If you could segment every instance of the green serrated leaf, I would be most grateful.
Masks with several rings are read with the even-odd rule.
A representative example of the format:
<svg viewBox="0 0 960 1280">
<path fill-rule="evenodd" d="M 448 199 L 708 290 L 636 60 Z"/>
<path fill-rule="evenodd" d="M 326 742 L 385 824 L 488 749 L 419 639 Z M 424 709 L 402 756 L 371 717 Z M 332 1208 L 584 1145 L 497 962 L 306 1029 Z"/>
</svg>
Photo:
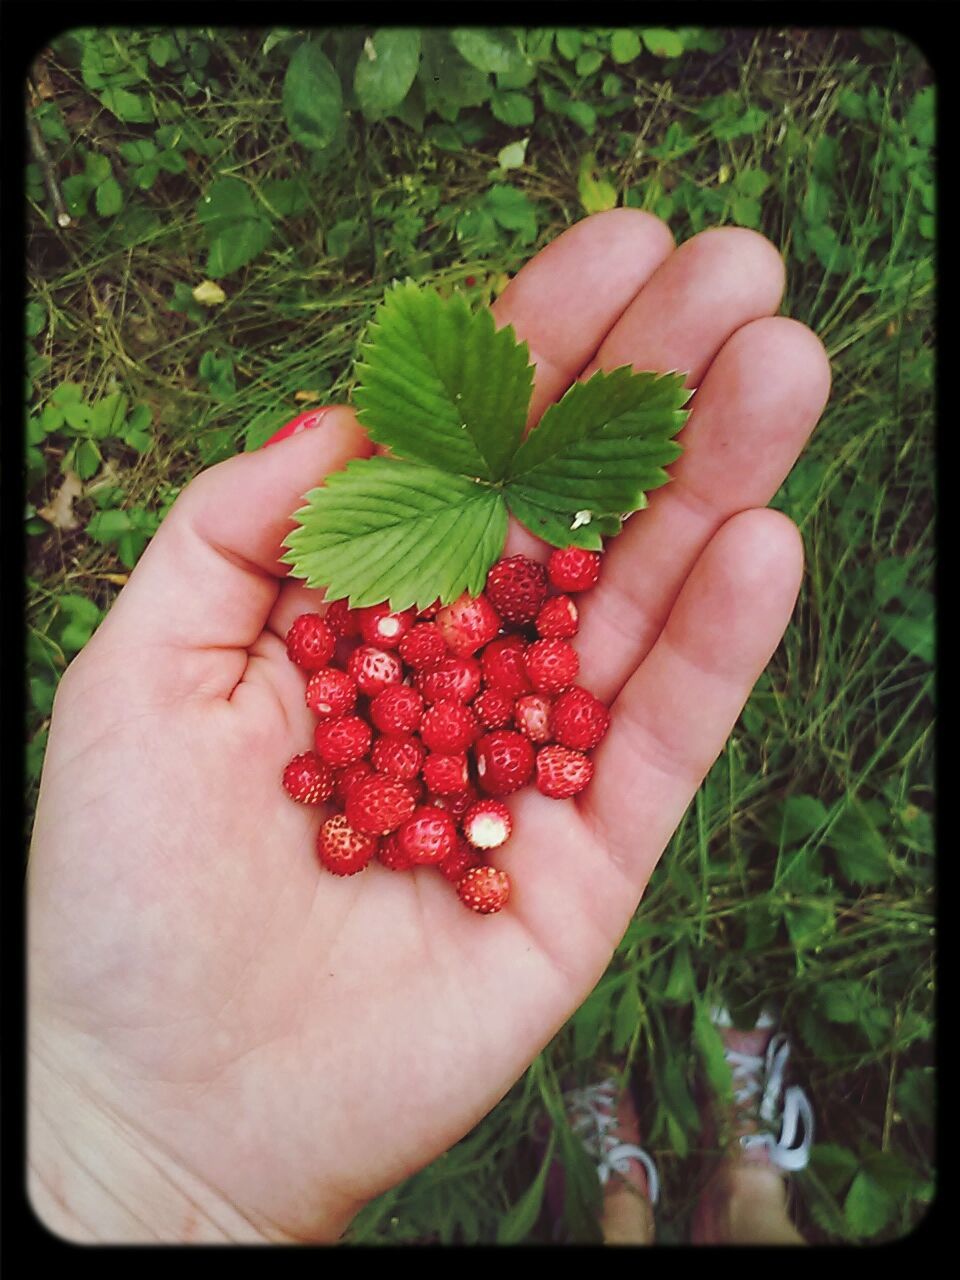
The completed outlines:
<svg viewBox="0 0 960 1280">
<path fill-rule="evenodd" d="M 463 475 L 492 480 L 501 480 L 520 437 L 531 392 L 533 371 L 525 342 L 519 345 L 511 327 L 496 330 L 491 312 L 485 309 L 473 312 L 458 293 L 447 300 L 408 281 L 391 289 L 376 314 L 357 370 L 361 383 L 354 396 L 359 419 L 373 439 L 404 458 Z"/>
<path fill-rule="evenodd" d="M 844 1214 L 848 1227 L 854 1235 L 860 1238 L 869 1238 L 883 1229 L 892 1218 L 895 1208 L 895 1200 L 868 1174 L 861 1169 L 854 1179 L 844 1201 Z"/>
<path fill-rule="evenodd" d="M 350 462 L 344 470 L 330 475 L 324 487 L 307 493 L 307 505 L 294 514 L 299 525 L 284 539 L 288 552 L 281 558 L 312 587 L 324 587 L 327 599 L 348 598 L 352 608 L 389 601 L 394 610 L 426 606 L 438 599 L 447 604 L 465 591 L 475 596 L 482 590 L 488 569 L 502 549 L 507 527 L 506 509 L 498 489 L 428 467 L 382 457 Z"/>
<path fill-rule="evenodd" d="M 450 33 L 441 29 L 425 28 L 421 30 L 422 56 L 418 77 L 423 90 L 426 110 L 435 110 L 448 122 L 455 120 L 460 108 L 478 105 L 488 100 L 490 93 L 490 75 L 473 66 L 461 56 L 451 41 Z"/>
<path fill-rule="evenodd" d="M 380 28 L 366 41 L 357 61 L 354 77 L 354 89 L 365 116 L 370 119 L 379 119 L 403 101 L 411 87 L 417 74 L 420 57 L 420 31 L 415 28 Z"/>
<path fill-rule="evenodd" d="M 288 126 L 293 137 L 302 145 L 313 150 L 322 150 L 333 142 L 341 123 L 343 107 L 341 82 L 334 68 L 322 50 L 319 41 L 307 40 L 295 51 L 288 67 L 283 83 L 283 107 Z"/>
</svg>

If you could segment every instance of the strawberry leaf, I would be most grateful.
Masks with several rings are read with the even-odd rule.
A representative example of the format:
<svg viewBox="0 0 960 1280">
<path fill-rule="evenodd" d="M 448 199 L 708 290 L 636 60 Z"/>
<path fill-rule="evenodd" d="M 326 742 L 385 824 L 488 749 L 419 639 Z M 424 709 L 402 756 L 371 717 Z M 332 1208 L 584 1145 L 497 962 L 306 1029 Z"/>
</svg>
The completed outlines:
<svg viewBox="0 0 960 1280">
<path fill-rule="evenodd" d="M 428 467 L 381 457 L 354 461 L 327 478 L 325 486 L 306 494 L 307 506 L 294 514 L 300 524 L 284 539 L 288 552 L 282 557 L 310 587 L 324 587 L 327 601 L 347 597 L 352 608 L 389 601 L 394 610 L 427 606 L 438 599 L 447 604 L 466 590 L 474 596 L 482 591 L 488 569 L 502 549 L 507 529 L 506 507 L 499 491 L 494 487 Z"/>
<path fill-rule="evenodd" d="M 408 281 L 389 290 L 372 323 L 357 372 L 360 383 L 354 397 L 360 421 L 373 439 L 401 457 L 461 475 L 496 481 L 502 478 L 521 437 L 531 392 L 533 372 L 526 343 L 518 343 L 512 328 L 496 330 L 492 314 L 486 308 L 474 312 L 459 294 L 445 299 Z"/>
</svg>

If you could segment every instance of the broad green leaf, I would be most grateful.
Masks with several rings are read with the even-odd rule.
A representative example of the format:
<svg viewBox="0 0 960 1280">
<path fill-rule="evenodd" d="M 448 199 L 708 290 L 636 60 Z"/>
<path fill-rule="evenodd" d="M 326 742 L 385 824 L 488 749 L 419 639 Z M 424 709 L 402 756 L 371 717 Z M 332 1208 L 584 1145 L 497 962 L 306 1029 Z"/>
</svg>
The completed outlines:
<svg viewBox="0 0 960 1280">
<path fill-rule="evenodd" d="M 796 906 L 789 906 L 784 909 L 784 919 L 790 940 L 798 951 L 806 949 L 823 942 L 826 936 L 836 929 L 836 919 L 833 905 L 828 902 Z"/>
<path fill-rule="evenodd" d="M 697 986 L 689 948 L 685 943 L 680 943 L 676 948 L 668 979 L 662 994 L 665 1001 L 688 1004 L 696 994 Z"/>
<path fill-rule="evenodd" d="M 483 72 L 509 73 L 524 63 L 515 35 L 506 29 L 486 28 L 455 28 L 450 31 L 451 40 L 462 57 L 473 66 Z"/>
<path fill-rule="evenodd" d="M 725 1046 L 719 1031 L 712 1021 L 708 1010 L 701 1000 L 697 1000 L 694 1011 L 693 1038 L 702 1058 L 706 1075 L 715 1094 L 722 1098 L 729 1098 L 732 1093 L 732 1075 L 730 1065 L 727 1060 Z"/>
<path fill-rule="evenodd" d="M 412 86 L 418 70 L 420 55 L 420 34 L 417 28 L 380 28 L 366 41 L 357 61 L 354 77 L 354 89 L 365 116 L 370 119 L 379 119 L 389 110 L 401 103 Z"/>
<path fill-rule="evenodd" d="M 917 656 L 925 663 L 932 663 L 934 659 L 935 629 L 933 616 L 919 617 L 908 614 L 895 615 L 881 614 L 880 620 L 887 631 L 909 656 Z"/>
<path fill-rule="evenodd" d="M 877 1234 L 889 1223 L 895 1211 L 896 1205 L 890 1194 L 862 1169 L 855 1177 L 844 1201 L 844 1217 L 851 1232 L 859 1238 L 868 1238 Z"/>
<path fill-rule="evenodd" d="M 620 519 L 646 505 L 646 492 L 667 482 L 666 467 L 681 454 L 681 447 L 672 439 L 682 427 L 687 415 L 682 408 L 692 394 L 684 388 L 682 374 L 635 373 L 626 365 L 609 373 L 599 371 L 586 382 L 576 382 L 557 404 L 549 406 L 540 423 L 519 448 L 510 466 L 506 495 L 511 511 L 530 529 L 554 545 L 576 545 L 599 548 L 601 536 L 617 532 Z"/>
<path fill-rule="evenodd" d="M 827 808 L 819 798 L 807 795 L 789 796 L 783 803 L 779 836 L 780 843 L 785 847 L 801 843 L 827 822 L 828 816 Z"/>
<path fill-rule="evenodd" d="M 149 98 L 132 93 L 123 88 L 111 87 L 105 89 L 99 96 L 102 105 L 121 121 L 131 123 L 145 123 L 154 119 L 154 111 Z"/>
<path fill-rule="evenodd" d="M 98 186 L 95 193 L 95 203 L 97 212 L 103 216 L 112 216 L 118 213 L 123 205 L 123 191 L 116 179 L 110 177 Z"/>
<path fill-rule="evenodd" d="M 254 259 L 266 246 L 272 236 L 272 225 L 255 203 L 245 183 L 236 178 L 226 177 L 215 182 L 197 206 L 198 217 L 203 225 L 208 247 L 206 273 L 215 279 L 230 274 Z"/>
<path fill-rule="evenodd" d="M 651 29 L 640 29 L 644 44 L 654 55 L 664 58 L 672 58 L 680 56 L 683 52 L 684 46 L 683 40 L 677 32 L 665 29 L 655 28 Z"/>
<path fill-rule="evenodd" d="M 522 432 L 532 385 L 533 372 L 526 344 L 518 344 L 511 327 L 496 330 L 491 312 L 485 309 L 473 312 L 458 293 L 447 300 L 408 281 L 389 290 L 371 325 L 356 369 L 361 383 L 354 394 L 359 419 L 373 439 L 404 458 L 468 476 L 501 480 Z"/>
<path fill-rule="evenodd" d="M 894 869 L 891 861 L 890 838 L 880 832 L 863 803 L 851 795 L 844 808 L 831 827 L 825 841 L 833 851 L 841 871 L 851 883 L 867 885 L 884 883 L 891 878 Z"/>
<path fill-rule="evenodd" d="M 114 509 L 108 509 L 93 516 L 86 527 L 86 531 L 89 536 L 100 542 L 108 543 L 116 540 L 124 533 L 130 529 L 130 515 L 125 511 Z"/>
<path fill-rule="evenodd" d="M 123 392 L 114 392 L 100 399 L 91 411 L 90 433 L 94 438 L 101 439 L 111 436 L 118 436 L 125 420 L 128 403 L 128 398 Z"/>
<path fill-rule="evenodd" d="M 529 139 L 528 137 L 505 146 L 498 152 L 498 163 L 500 167 L 507 170 L 521 167 L 524 163 Z"/>
<path fill-rule="evenodd" d="M 509 125 L 524 126 L 531 124 L 534 118 L 534 110 L 533 101 L 529 94 L 517 91 L 507 91 L 498 89 L 491 95 L 490 108 L 495 118 Z"/>
<path fill-rule="evenodd" d="M 330 475 L 324 487 L 306 494 L 308 505 L 294 514 L 298 525 L 283 542 L 289 551 L 281 558 L 311 587 L 323 587 L 328 600 L 346 597 L 354 608 L 388 600 L 394 610 L 426 606 L 438 599 L 447 604 L 465 591 L 476 596 L 483 588 L 489 568 L 503 547 L 508 519 L 501 495 L 495 488 L 425 466 L 383 458 L 372 458 L 350 462 L 344 470 Z"/>
<path fill-rule="evenodd" d="M 489 99 L 491 82 L 488 74 L 473 66 L 461 56 L 451 41 L 449 33 L 439 29 L 424 28 L 421 32 L 422 56 L 418 77 L 423 90 L 426 110 L 435 110 L 450 123 L 456 118 L 460 108 L 479 105 Z"/>
<path fill-rule="evenodd" d="M 832 1194 L 837 1195 L 848 1185 L 859 1168 L 859 1159 L 850 1151 L 834 1143 L 815 1143 L 811 1150 L 811 1167 Z"/>
<path fill-rule="evenodd" d="M 537 227 L 536 210 L 524 192 L 506 184 L 494 184 L 487 194 L 486 204 L 496 221 L 505 228 L 517 232 L 522 243 L 528 243 L 536 237 Z"/>
<path fill-rule="evenodd" d="M 578 175 L 578 190 L 582 206 L 588 215 L 614 208 L 617 202 L 616 188 L 608 181 L 599 177 L 597 173 L 595 153 L 589 152 L 583 156 Z"/>
<path fill-rule="evenodd" d="M 295 52 L 288 67 L 283 83 L 283 107 L 288 126 L 293 137 L 304 146 L 313 150 L 322 150 L 332 143 L 342 122 L 342 89 L 340 80 L 334 68 L 316 41 L 306 40 Z"/>
<path fill-rule="evenodd" d="M 638 57 L 642 49 L 642 43 L 636 32 L 630 29 L 617 29 L 612 35 L 610 45 L 611 58 L 619 64 L 626 64 Z"/>
<path fill-rule="evenodd" d="M 584 77 L 592 74 L 603 64 L 603 56 L 597 49 L 589 49 L 581 53 L 576 60 L 575 69 L 577 76 Z"/>
<path fill-rule="evenodd" d="M 756 198 L 761 196 L 766 191 L 770 184 L 770 177 L 765 171 L 759 168 L 747 168 L 735 173 L 732 185 L 743 196 Z"/>
</svg>

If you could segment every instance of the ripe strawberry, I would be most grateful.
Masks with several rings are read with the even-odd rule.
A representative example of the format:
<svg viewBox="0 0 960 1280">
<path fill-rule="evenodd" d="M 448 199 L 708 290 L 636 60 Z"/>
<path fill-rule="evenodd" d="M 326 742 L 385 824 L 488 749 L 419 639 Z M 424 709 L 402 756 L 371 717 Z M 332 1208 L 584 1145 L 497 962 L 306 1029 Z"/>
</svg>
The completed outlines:
<svg viewBox="0 0 960 1280">
<path fill-rule="evenodd" d="M 401 871 L 410 869 L 413 865 L 411 859 L 400 847 L 396 832 L 392 832 L 380 840 L 377 856 L 378 861 L 391 870 Z"/>
<path fill-rule="evenodd" d="M 483 726 L 489 729 L 506 727 L 512 722 L 514 709 L 513 699 L 504 691 L 495 687 L 491 687 L 486 689 L 475 698 L 472 705 L 474 712 Z"/>
<path fill-rule="evenodd" d="M 598 580 L 600 571 L 600 553 L 574 547 L 553 550 L 548 560 L 547 571 L 550 583 L 561 592 L 574 592 L 586 590 L 594 585 Z"/>
<path fill-rule="evenodd" d="M 541 793 L 552 798 L 567 798 L 581 792 L 589 783 L 593 773 L 593 762 L 583 752 L 556 745 L 542 747 L 536 756 L 536 784 Z"/>
<path fill-rule="evenodd" d="M 542 693 L 557 693 L 572 685 L 579 671 L 579 657 L 568 641 L 557 639 L 541 639 L 530 645 L 524 653 L 524 664 L 529 679 L 535 690 Z"/>
<path fill-rule="evenodd" d="M 351 654 L 347 663 L 347 669 L 361 692 L 372 697 L 391 684 L 400 684 L 403 674 L 401 662 L 394 653 L 370 645 L 360 645 Z"/>
<path fill-rule="evenodd" d="M 468 783 L 464 790 L 453 794 L 444 796 L 432 794 L 429 797 L 429 804 L 450 813 L 456 823 L 460 823 L 465 814 L 478 798 L 478 792 L 472 783 Z"/>
<path fill-rule="evenodd" d="M 372 747 L 371 760 L 375 770 L 402 781 L 410 781 L 416 778 L 421 769 L 426 752 L 424 747 L 417 737 L 411 734 L 397 734 L 378 738 Z"/>
<path fill-rule="evenodd" d="M 291 758 L 284 771 L 282 781 L 284 788 L 293 800 L 309 805 L 317 805 L 328 799 L 333 791 L 335 778 L 332 770 L 312 752 L 306 752 Z"/>
<path fill-rule="evenodd" d="M 324 619 L 337 638 L 351 638 L 360 635 L 358 611 L 350 609 L 346 597 L 332 602 L 324 615 Z"/>
<path fill-rule="evenodd" d="M 437 624 L 449 648 L 459 656 L 469 656 L 496 636 L 500 628 L 500 619 L 484 594 L 473 597 L 464 592 L 455 602 L 440 609 L 436 618 Z"/>
<path fill-rule="evenodd" d="M 366 777 L 371 775 L 373 771 L 371 764 L 365 760 L 361 760 L 342 769 L 337 771 L 333 794 L 334 801 L 341 809 L 345 808 L 347 798 L 353 786 Z"/>
<path fill-rule="evenodd" d="M 377 852 L 378 841 L 376 836 L 355 831 L 349 824 L 344 814 L 335 814 L 321 826 L 317 840 L 317 852 L 322 865 L 336 875 L 348 876 L 360 871 L 367 865 Z"/>
<path fill-rule="evenodd" d="M 403 636 L 407 634 L 414 625 L 415 610 L 411 608 L 401 612 L 392 612 L 388 603 L 361 608 L 358 612 L 361 635 L 364 643 L 384 649 L 394 649 L 398 647 Z"/>
<path fill-rule="evenodd" d="M 419 805 L 422 801 L 425 790 L 422 779 L 418 776 L 408 779 L 397 779 L 413 798 L 415 805 Z"/>
<path fill-rule="evenodd" d="M 442 810 L 429 806 L 419 806 L 397 831 L 398 845 L 414 864 L 438 864 L 455 849 L 457 837 L 456 826 L 451 816 Z"/>
<path fill-rule="evenodd" d="M 296 618 L 286 634 L 287 653 L 290 660 L 307 670 L 316 670 L 326 665 L 332 656 L 335 648 L 335 635 L 319 613 L 304 613 Z"/>
<path fill-rule="evenodd" d="M 369 709 L 370 717 L 376 727 L 386 734 L 396 734 L 413 732 L 419 727 L 424 711 L 424 699 L 420 692 L 410 686 L 401 684 L 392 684 L 383 689 L 372 699 Z"/>
<path fill-rule="evenodd" d="M 464 656 L 450 656 L 441 661 L 437 666 L 418 674 L 417 686 L 430 704 L 445 698 L 466 703 L 471 702 L 481 687 L 481 665 L 475 658 Z"/>
<path fill-rule="evenodd" d="M 599 743 L 609 727 L 610 717 L 605 705 L 587 690 L 575 685 L 558 695 L 551 710 L 550 725 L 553 737 L 560 745 L 581 750 L 589 750 Z"/>
<path fill-rule="evenodd" d="M 551 700 L 543 694 L 534 693 L 524 695 L 517 699 L 514 708 L 514 720 L 517 729 L 534 743 L 542 744 L 550 741 L 551 735 L 550 722 Z"/>
<path fill-rule="evenodd" d="M 463 838 L 458 838 L 456 846 L 453 851 L 437 864 L 437 868 L 446 879 L 455 885 L 459 882 L 467 871 L 473 867 L 480 865 L 481 860 L 474 849 Z"/>
<path fill-rule="evenodd" d="M 322 721 L 317 724 L 314 735 L 316 752 L 325 763 L 334 767 L 342 767 L 354 763 L 367 755 L 371 745 L 372 733 L 369 723 L 355 715 L 347 715 L 331 720 Z"/>
<path fill-rule="evenodd" d="M 469 707 L 451 699 L 440 699 L 427 709 L 420 726 L 420 737 L 429 750 L 443 754 L 450 754 L 466 750 L 475 740 L 480 730 L 479 722 Z"/>
<path fill-rule="evenodd" d="M 494 640 L 486 646 L 481 656 L 481 668 L 486 686 L 499 688 L 513 699 L 532 690 L 523 661 L 523 656 L 528 646 L 524 639 L 517 635 L 509 635 Z"/>
<path fill-rule="evenodd" d="M 536 620 L 536 628 L 540 638 L 557 639 L 569 639 L 578 633 L 579 619 L 577 606 L 569 595 L 561 594 L 548 599 L 538 613 Z"/>
<path fill-rule="evenodd" d="M 505 795 L 518 790 L 526 784 L 533 772 L 535 753 L 530 741 L 519 733 L 509 730 L 494 730 L 480 738 L 475 751 L 477 770 L 480 787 L 488 794 L 498 796 Z"/>
<path fill-rule="evenodd" d="M 356 783 L 350 790 L 346 800 L 345 815 L 353 830 L 374 835 L 385 835 L 395 830 L 412 815 L 416 807 L 415 801 L 402 783 L 383 774 L 374 773 Z"/>
<path fill-rule="evenodd" d="M 485 594 L 503 621 L 523 624 L 534 620 L 545 598 L 547 587 L 547 576 L 544 566 L 522 555 L 517 555 L 499 559 L 489 571 L 486 582 Z"/>
<path fill-rule="evenodd" d="M 423 781 L 429 791 L 441 796 L 462 793 L 469 782 L 467 758 L 464 753 L 430 753 L 425 758 L 422 769 Z"/>
<path fill-rule="evenodd" d="M 457 885 L 457 893 L 464 905 L 481 914 L 488 914 L 500 911 L 509 899 L 511 887 L 510 879 L 506 872 L 482 865 L 469 869 Z"/>
<path fill-rule="evenodd" d="M 419 671 L 432 669 L 441 663 L 450 654 L 446 643 L 436 623 L 426 622 L 415 626 L 402 637 L 399 644 L 399 654 L 407 665 Z"/>
<path fill-rule="evenodd" d="M 417 620 L 422 621 L 431 620 L 435 618 L 441 606 L 439 598 L 437 600 L 417 613 Z"/>
<path fill-rule="evenodd" d="M 346 714 L 354 708 L 358 694 L 356 683 L 348 673 L 333 667 L 325 667 L 312 673 L 307 685 L 305 696 L 307 707 L 317 716 L 323 718 L 335 718 Z"/>
<path fill-rule="evenodd" d="M 501 846 L 510 836 L 513 826 L 510 811 L 504 803 L 495 799 L 485 799 L 479 801 L 469 809 L 463 819 L 462 828 L 464 836 L 473 847 L 480 849 L 489 849 Z"/>
</svg>

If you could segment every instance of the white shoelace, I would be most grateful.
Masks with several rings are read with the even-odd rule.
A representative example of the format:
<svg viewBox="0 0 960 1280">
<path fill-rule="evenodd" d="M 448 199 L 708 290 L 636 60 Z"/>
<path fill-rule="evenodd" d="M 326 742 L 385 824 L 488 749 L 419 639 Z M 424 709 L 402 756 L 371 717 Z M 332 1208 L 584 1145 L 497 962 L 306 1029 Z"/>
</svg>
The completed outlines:
<svg viewBox="0 0 960 1280">
<path fill-rule="evenodd" d="M 628 1173 L 630 1159 L 637 1159 L 646 1171 L 649 1198 L 652 1205 L 656 1205 L 659 1195 L 659 1178 L 653 1159 L 639 1146 L 618 1141 L 613 1131 L 617 1126 L 616 1102 L 618 1086 L 612 1078 L 565 1094 L 572 1129 L 581 1139 L 587 1151 L 598 1163 L 598 1174 L 602 1185 L 606 1184 L 612 1172 L 623 1174 Z"/>
<path fill-rule="evenodd" d="M 735 1103 L 742 1104 L 761 1094 L 757 1117 L 770 1129 L 740 1137 L 741 1146 L 746 1149 L 765 1147 L 772 1163 L 782 1170 L 791 1172 L 805 1168 L 809 1160 L 813 1137 L 813 1116 L 811 1104 L 802 1089 L 794 1085 L 783 1091 L 784 1075 L 790 1051 L 789 1041 L 784 1033 L 772 1037 L 764 1056 L 747 1054 L 727 1049 L 725 1056 L 732 1069 Z M 779 1138 L 774 1139 L 773 1130 L 782 1093 L 783 1097 Z M 802 1124 L 803 1133 L 798 1143 L 798 1128 Z"/>
</svg>

